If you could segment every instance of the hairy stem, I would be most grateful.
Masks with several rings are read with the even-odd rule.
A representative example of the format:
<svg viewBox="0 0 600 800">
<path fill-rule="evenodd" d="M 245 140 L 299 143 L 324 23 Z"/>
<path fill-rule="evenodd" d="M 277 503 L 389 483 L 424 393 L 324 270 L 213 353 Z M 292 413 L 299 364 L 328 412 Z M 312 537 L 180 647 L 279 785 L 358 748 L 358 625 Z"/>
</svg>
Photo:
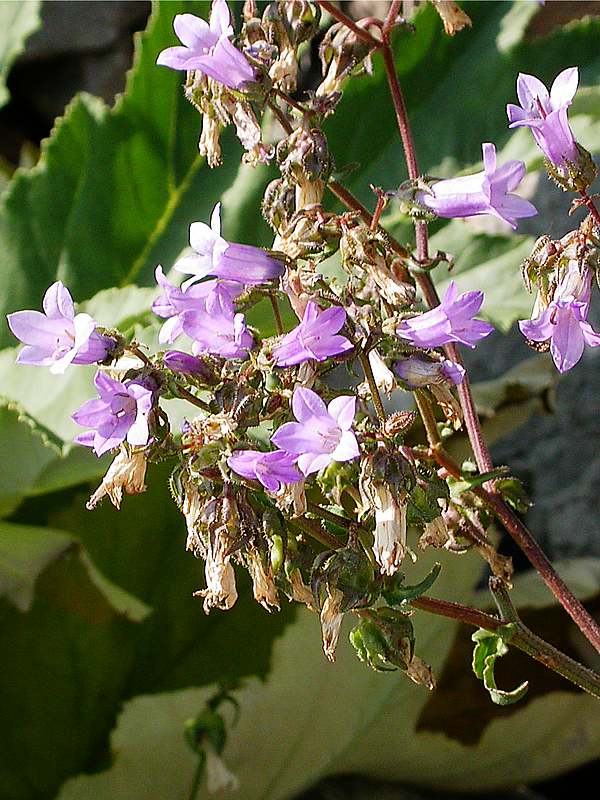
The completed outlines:
<svg viewBox="0 0 600 800">
<path fill-rule="evenodd" d="M 422 420 L 430 447 L 434 448 L 438 448 L 441 443 L 440 437 L 436 421 L 431 402 L 424 392 L 417 389 L 413 393 L 416 405 Z"/>
</svg>

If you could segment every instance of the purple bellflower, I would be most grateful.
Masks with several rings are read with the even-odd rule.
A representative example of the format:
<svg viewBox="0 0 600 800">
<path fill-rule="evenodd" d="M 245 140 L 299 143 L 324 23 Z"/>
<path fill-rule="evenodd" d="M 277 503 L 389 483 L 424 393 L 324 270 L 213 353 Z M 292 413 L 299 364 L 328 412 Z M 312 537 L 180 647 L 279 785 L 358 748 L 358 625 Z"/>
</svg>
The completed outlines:
<svg viewBox="0 0 600 800">
<path fill-rule="evenodd" d="M 50 372 L 57 374 L 64 373 L 70 364 L 90 364 L 104 361 L 115 347 L 114 339 L 96 332 L 96 322 L 86 313 L 75 314 L 73 301 L 68 289 L 58 280 L 47 289 L 43 301 L 44 313 L 33 310 L 26 310 L 13 313 L 7 317 L 9 327 L 14 335 L 26 345 L 19 353 L 16 360 L 19 364 L 50 367 Z"/>
<path fill-rule="evenodd" d="M 246 358 L 250 349 L 254 346 L 254 339 L 247 329 L 244 314 L 237 313 L 228 299 L 219 294 L 214 294 L 207 301 L 205 307 L 202 311 L 192 310 L 182 313 L 180 317 L 184 333 L 193 339 L 192 350 L 195 355 L 206 354 L 211 354 L 227 358 Z"/>
<path fill-rule="evenodd" d="M 356 397 L 342 396 L 335 398 L 326 406 L 322 399 L 312 390 L 301 387 L 295 390 L 292 399 L 292 409 L 297 421 L 283 424 L 275 433 L 271 440 L 279 449 L 294 456 L 301 472 L 306 475 L 319 471 L 335 461 L 343 462 L 356 458 L 359 454 L 359 447 L 352 426 L 355 413 Z"/>
<path fill-rule="evenodd" d="M 396 330 L 398 336 L 409 341 L 415 346 L 425 348 L 435 348 L 451 342 L 458 342 L 474 349 L 477 342 L 490 334 L 494 329 L 492 325 L 474 318 L 483 303 L 484 295 L 483 291 L 470 291 L 459 294 L 455 282 L 451 281 L 440 304 L 435 308 L 416 317 L 403 321 Z"/>
<path fill-rule="evenodd" d="M 537 144 L 548 159 L 558 166 L 565 166 L 566 162 L 577 162 L 579 156 L 576 142 L 568 122 L 567 111 L 577 90 L 579 77 L 577 67 L 572 67 L 564 70 L 556 77 L 549 93 L 544 84 L 537 78 L 531 75 L 520 73 L 517 79 L 517 95 L 521 105 L 507 104 L 507 114 L 511 128 L 526 126 L 530 128 Z"/>
<path fill-rule="evenodd" d="M 152 309 L 157 316 L 168 319 L 161 328 L 158 339 L 160 343 L 173 343 L 183 332 L 181 316 L 184 312 L 191 311 L 206 313 L 206 308 L 216 297 L 221 297 L 225 304 L 230 304 L 233 312 L 233 301 L 243 292 L 244 288 L 242 284 L 232 281 L 220 281 L 216 280 L 206 281 L 191 286 L 185 291 L 171 284 L 166 278 L 161 266 L 157 266 L 155 273 L 156 281 L 164 292 L 153 302 Z"/>
<path fill-rule="evenodd" d="M 465 369 L 459 364 L 447 359 L 440 361 L 430 361 L 419 356 L 411 356 L 395 363 L 394 370 L 401 379 L 412 388 L 418 388 L 434 383 L 450 382 L 456 385 L 462 384 L 465 374 Z"/>
<path fill-rule="evenodd" d="M 416 200 L 442 218 L 457 218 L 490 214 L 502 220 L 515 229 L 519 218 L 531 217 L 537 214 L 536 208 L 528 201 L 511 193 L 520 183 L 525 173 L 525 166 L 523 162 L 512 160 L 497 168 L 495 145 L 491 143 L 482 143 L 484 170 L 476 174 L 439 181 L 432 185 L 430 192 L 421 191 L 416 194 Z"/>
<path fill-rule="evenodd" d="M 295 463 L 295 456 L 289 454 L 282 451 L 263 452 L 251 450 L 240 450 L 233 453 L 227 460 L 229 467 L 236 473 L 248 479 L 257 480 L 269 491 L 276 492 L 281 489 L 282 484 L 290 484 L 299 482 L 303 477 Z"/>
<path fill-rule="evenodd" d="M 203 19 L 187 13 L 175 15 L 173 24 L 174 30 L 183 46 L 178 46 L 165 49 L 158 55 L 157 64 L 177 70 L 198 70 L 214 80 L 232 89 L 239 89 L 245 82 L 255 82 L 254 70 L 246 58 L 232 43 L 229 38 L 233 33 L 229 9 L 225 0 L 213 0 L 209 23 Z"/>
<path fill-rule="evenodd" d="M 212 212 L 210 226 L 201 222 L 191 223 L 190 228 L 190 244 L 195 253 L 181 258 L 175 263 L 174 268 L 179 271 L 193 276 L 182 284 L 183 290 L 200 279 L 209 275 L 226 280 L 252 285 L 264 283 L 282 275 L 284 270 L 283 262 L 269 255 L 263 249 L 253 246 L 227 242 L 220 234 L 220 202 Z"/>
<path fill-rule="evenodd" d="M 559 372 L 563 373 L 569 370 L 579 362 L 586 344 L 591 347 L 600 346 L 600 334 L 595 332 L 587 321 L 591 289 L 591 277 L 588 269 L 581 273 L 576 263 L 572 261 L 565 276 L 555 291 L 553 299 L 539 317 L 531 320 L 523 320 L 519 322 L 520 331 L 529 339 L 538 342 L 550 340 L 550 351 L 554 362 Z"/>
<path fill-rule="evenodd" d="M 125 440 L 133 446 L 143 446 L 148 443 L 149 433 L 148 416 L 153 406 L 153 391 L 142 383 L 134 381 L 120 382 L 99 371 L 96 375 L 94 381 L 99 397 L 86 402 L 71 417 L 79 425 L 94 429 L 76 436 L 75 442 L 92 448 L 98 457 L 118 446 Z"/>
<path fill-rule="evenodd" d="M 284 337 L 279 344 L 273 348 L 273 356 L 277 366 L 286 367 L 302 363 L 308 360 L 324 361 L 331 356 L 338 355 L 351 349 L 353 346 L 349 340 L 338 334 L 346 321 L 346 313 L 342 307 L 333 307 L 323 310 L 314 302 L 308 301 L 303 318 L 299 325 Z"/>
</svg>

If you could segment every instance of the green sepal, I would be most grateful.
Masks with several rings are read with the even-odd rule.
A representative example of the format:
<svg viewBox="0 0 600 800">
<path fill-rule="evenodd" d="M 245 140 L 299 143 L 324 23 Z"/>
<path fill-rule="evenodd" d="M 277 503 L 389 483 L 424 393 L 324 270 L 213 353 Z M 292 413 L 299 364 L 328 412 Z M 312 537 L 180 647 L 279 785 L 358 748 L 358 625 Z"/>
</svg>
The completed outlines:
<svg viewBox="0 0 600 800">
<path fill-rule="evenodd" d="M 514 622 L 500 626 L 495 632 L 484 629 L 480 629 L 473 634 L 471 638 L 476 643 L 473 654 L 472 667 L 475 674 L 483 683 L 490 695 L 492 702 L 502 706 L 514 704 L 523 698 L 528 690 L 528 681 L 524 682 L 512 691 L 498 689 L 495 679 L 494 671 L 496 659 L 505 655 L 508 651 L 508 643 L 515 635 L 517 628 Z"/>
<path fill-rule="evenodd" d="M 436 562 L 428 574 L 420 583 L 410 586 L 403 586 L 402 582 L 405 576 L 401 573 L 397 573 L 390 583 L 389 587 L 382 591 L 381 594 L 390 606 L 399 606 L 419 597 L 427 591 L 433 584 L 437 578 L 441 570 L 441 564 Z"/>
</svg>

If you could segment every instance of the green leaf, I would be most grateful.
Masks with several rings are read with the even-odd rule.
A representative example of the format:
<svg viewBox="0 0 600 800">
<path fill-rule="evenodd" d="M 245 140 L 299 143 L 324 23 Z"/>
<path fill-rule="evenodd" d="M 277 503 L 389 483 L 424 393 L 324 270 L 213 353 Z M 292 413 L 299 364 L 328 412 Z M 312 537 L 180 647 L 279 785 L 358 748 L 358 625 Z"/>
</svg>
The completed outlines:
<svg viewBox="0 0 600 800">
<path fill-rule="evenodd" d="M 106 578 L 96 567 L 76 539 L 62 531 L 1 522 L 0 527 L 0 596 L 5 596 L 22 612 L 30 611 L 33 601 L 35 583 L 42 572 L 53 562 L 71 552 L 76 553 L 90 580 L 111 605 L 115 612 L 134 622 L 139 622 L 145 619 L 150 612 L 149 607 L 125 592 Z"/>
<path fill-rule="evenodd" d="M 474 649 L 472 667 L 475 674 L 484 684 L 489 693 L 492 700 L 495 704 L 502 706 L 514 704 L 524 697 L 528 689 L 528 681 L 524 682 L 512 691 L 501 690 L 497 687 L 494 673 L 496 660 L 508 652 L 507 644 L 516 632 L 516 626 L 511 623 L 500 627 L 494 632 L 482 629 L 474 633 L 471 638 L 476 644 Z"/>
<path fill-rule="evenodd" d="M 5 83 L 13 62 L 25 48 L 26 40 L 40 26 L 40 10 L 41 2 L 37 0 L 30 0 L 18 2 L 11 2 L 11 0 L 1 0 L 0 5 L 0 52 L 0 106 L 4 105 L 9 99 L 9 93 Z"/>
<path fill-rule="evenodd" d="M 36 523 L 27 525 L 1 523 L 6 545 L 0 551 L 0 573 L 4 592 L 11 595 L 11 603 L 0 604 L 0 635 L 12 644 L 3 664 L 0 699 L 10 740 L 0 756 L 0 795 L 16 800 L 35 800 L 52 797 L 65 778 L 106 762 L 108 737 L 124 700 L 138 694 L 151 694 L 253 675 L 263 679 L 269 672 L 272 643 L 294 615 L 289 607 L 270 617 L 253 599 L 246 573 L 238 575 L 239 600 L 230 612 L 203 615 L 201 601 L 191 593 L 204 585 L 204 564 L 185 551 L 186 532 L 183 518 L 166 490 L 170 464 L 149 468 L 147 493 L 125 498 L 120 513 L 107 503 L 89 513 L 84 506 L 88 492 L 54 496 L 51 502 L 26 501 L 18 515 Z M 17 602 L 24 608 L 33 594 L 33 603 L 26 617 L 13 606 Z M 130 619 L 142 620 L 132 627 Z"/>
</svg>

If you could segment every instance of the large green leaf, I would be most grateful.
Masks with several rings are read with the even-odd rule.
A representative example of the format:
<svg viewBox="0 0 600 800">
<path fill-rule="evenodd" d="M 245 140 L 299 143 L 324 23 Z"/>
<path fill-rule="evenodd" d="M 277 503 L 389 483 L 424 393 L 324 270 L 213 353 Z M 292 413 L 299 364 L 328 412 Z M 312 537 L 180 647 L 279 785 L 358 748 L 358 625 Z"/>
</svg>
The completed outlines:
<svg viewBox="0 0 600 800">
<path fill-rule="evenodd" d="M 192 597 L 193 590 L 204 585 L 203 564 L 185 551 L 185 525 L 166 488 L 169 465 L 151 468 L 148 493 L 125 499 L 120 513 L 106 503 L 93 512 L 85 511 L 85 493 L 62 497 L 49 497 L 50 502 L 30 501 L 20 508 L 17 518 L 36 522 L 36 526 L 2 523 L 0 534 L 0 588 L 8 600 L 0 602 L 0 632 L 10 645 L 2 660 L 0 691 L 4 724 L 11 733 L 0 757 L 0 795 L 15 800 L 47 800 L 66 777 L 92 768 L 106 759 L 108 738 L 123 700 L 141 693 L 155 693 L 252 675 L 263 677 L 269 672 L 272 643 L 292 616 L 291 608 L 271 617 L 254 601 L 246 577 L 239 575 L 240 600 L 229 613 L 204 615 L 201 601 Z"/>
<path fill-rule="evenodd" d="M 134 654 L 135 633 L 139 621 L 147 615 L 148 608 L 102 576 L 73 537 L 61 531 L 46 528 L 2 523 L 0 527 L 0 629 L 7 646 L 3 648 L 0 687 L 0 703 L 6 732 L 0 756 L 0 793 L 11 800 L 51 797 L 58 784 L 74 771 L 87 768 L 92 754 L 96 752 L 110 728 Z"/>
<path fill-rule="evenodd" d="M 15 2 L 8 0 L 2 0 L 0 6 L 0 106 L 4 105 L 9 99 L 9 93 L 5 83 L 12 63 L 24 49 L 27 38 L 39 27 L 40 21 L 39 13 L 41 4 L 40 0 L 19 0 Z"/>
<path fill-rule="evenodd" d="M 569 688 L 561 679 L 547 681 L 548 672 L 529 660 L 519 663 L 521 677 L 530 679 L 532 699 L 509 709 L 495 707 L 469 670 L 469 629 L 460 629 L 468 647 L 457 651 L 461 658 L 448 681 L 443 673 L 439 693 L 431 696 L 398 673 L 372 673 L 355 659 L 342 636 L 335 665 L 327 664 L 321 653 L 316 617 L 303 611 L 275 646 L 273 670 L 264 685 L 251 680 L 235 695 L 241 705 L 241 719 L 231 732 L 223 755 L 229 767 L 239 776 L 243 800 L 287 800 L 322 775 L 359 772 L 443 792 L 498 790 L 550 777 L 599 755 L 600 745 L 595 734 L 600 718 L 597 700 Z M 185 797 L 191 786 L 196 760 L 180 733 L 185 721 L 199 712 L 216 687 L 138 697 L 126 704 L 111 742 L 117 757 L 109 770 L 94 776 L 80 776 L 65 783 L 58 800 L 106 800 L 126 795 L 129 800 L 161 800 L 166 796 Z M 438 669 L 448 654 L 454 625 L 419 613 L 414 618 L 418 651 Z M 449 559 L 436 586 L 441 594 L 462 579 L 462 600 L 469 601 L 475 562 L 470 563 Z M 463 736 L 477 728 L 477 736 L 467 743 L 455 735 L 453 724 L 460 724 Z M 203 788 L 197 798 L 209 800 Z M 466 675 L 467 684 L 456 684 Z M 262 733 L 257 737 L 257 719 Z"/>
</svg>

